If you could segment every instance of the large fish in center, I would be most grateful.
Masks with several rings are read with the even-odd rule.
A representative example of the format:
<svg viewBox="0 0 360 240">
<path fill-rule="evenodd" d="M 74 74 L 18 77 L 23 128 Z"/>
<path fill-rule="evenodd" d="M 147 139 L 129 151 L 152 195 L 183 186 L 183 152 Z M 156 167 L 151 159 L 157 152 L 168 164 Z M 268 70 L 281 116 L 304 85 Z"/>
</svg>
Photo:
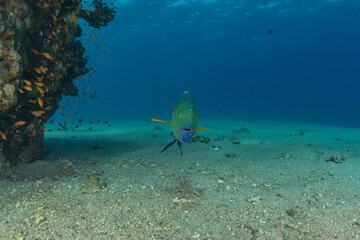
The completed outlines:
<svg viewBox="0 0 360 240">
<path fill-rule="evenodd" d="M 171 146 L 177 141 L 182 156 L 182 144 L 190 142 L 190 141 L 195 134 L 196 130 L 212 130 L 210 129 L 197 127 L 197 124 L 199 116 L 197 111 L 197 107 L 194 99 L 189 91 L 185 91 L 179 98 L 176 104 L 173 109 L 172 122 L 168 122 L 156 119 L 150 119 L 153 121 L 165 123 L 171 126 L 172 133 L 174 137 L 174 141 L 168 144 L 161 152 L 165 151 L 165 150 Z"/>
</svg>

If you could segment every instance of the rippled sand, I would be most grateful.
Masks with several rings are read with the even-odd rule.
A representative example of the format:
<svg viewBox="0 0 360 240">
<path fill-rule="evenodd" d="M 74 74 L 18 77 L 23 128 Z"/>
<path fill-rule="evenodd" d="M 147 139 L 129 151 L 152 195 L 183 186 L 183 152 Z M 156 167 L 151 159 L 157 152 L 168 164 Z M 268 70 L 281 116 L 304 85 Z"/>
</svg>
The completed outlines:
<svg viewBox="0 0 360 240">
<path fill-rule="evenodd" d="M 290 123 L 232 120 L 214 120 L 200 123 L 215 130 L 197 132 L 200 142 L 183 145 L 184 157 L 180 156 L 177 146 L 172 147 L 163 153 L 159 153 L 172 139 L 170 128 L 166 125 L 144 121 L 134 122 L 120 122 L 110 127 L 98 127 L 93 130 L 80 130 L 76 132 L 53 132 L 46 135 L 47 155 L 44 160 L 15 168 L 12 176 L 0 182 L 0 239 L 355 239 L 360 238 L 360 129 L 355 129 Z"/>
</svg>

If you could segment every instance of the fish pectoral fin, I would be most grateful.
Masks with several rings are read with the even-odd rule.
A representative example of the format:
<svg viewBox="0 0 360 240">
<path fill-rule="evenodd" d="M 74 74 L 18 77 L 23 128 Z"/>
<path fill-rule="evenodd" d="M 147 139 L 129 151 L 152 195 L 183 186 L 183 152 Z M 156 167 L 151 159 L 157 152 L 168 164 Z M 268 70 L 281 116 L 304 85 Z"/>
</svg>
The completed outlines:
<svg viewBox="0 0 360 240">
<path fill-rule="evenodd" d="M 182 149 L 182 144 L 179 140 L 178 142 L 178 145 L 180 150 L 181 156 L 183 156 Z"/>
<path fill-rule="evenodd" d="M 160 153 L 164 152 L 164 151 L 173 145 L 177 140 L 175 138 L 175 140 L 168 144 Z"/>
<path fill-rule="evenodd" d="M 162 121 L 164 120 L 153 119 L 149 119 L 152 121 L 156 122 L 165 123 L 171 126 L 171 123 L 170 122 Z"/>
<path fill-rule="evenodd" d="M 198 127 L 195 129 L 199 131 L 204 130 L 213 130 L 209 128 Z"/>
</svg>

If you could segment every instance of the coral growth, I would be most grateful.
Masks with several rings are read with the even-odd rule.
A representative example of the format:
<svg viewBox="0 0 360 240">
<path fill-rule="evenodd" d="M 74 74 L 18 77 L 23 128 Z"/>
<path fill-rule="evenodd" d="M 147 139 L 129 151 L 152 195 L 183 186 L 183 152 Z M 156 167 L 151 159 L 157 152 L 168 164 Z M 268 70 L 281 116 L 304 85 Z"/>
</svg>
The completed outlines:
<svg viewBox="0 0 360 240">
<path fill-rule="evenodd" d="M 344 163 L 346 161 L 347 157 L 346 153 L 345 155 L 341 154 L 335 154 L 333 155 L 328 159 L 325 161 L 330 161 L 334 162 L 338 164 L 340 163 Z"/>
<path fill-rule="evenodd" d="M 198 136 L 197 136 L 191 139 L 190 143 L 197 143 L 195 142 L 207 143 L 205 144 L 209 143 L 210 140 L 211 139 L 205 136 L 200 135 Z"/>
<path fill-rule="evenodd" d="M 88 72 L 86 66 L 87 60 L 83 55 L 85 51 L 80 40 L 75 39 L 81 35 L 81 28 L 77 22 L 79 17 L 84 18 L 90 25 L 95 27 L 106 26 L 108 22 L 113 20 L 115 12 L 100 0 L 93 0 L 94 12 L 81 9 L 81 0 L 40 0 L 34 1 L 18 0 L 0 1 L 0 172 L 5 172 L 10 166 L 20 162 L 32 162 L 43 157 L 45 151 L 43 143 L 44 131 L 44 123 L 54 114 L 58 107 L 63 95 L 76 96 L 78 90 L 73 82 L 80 76 Z"/>
</svg>

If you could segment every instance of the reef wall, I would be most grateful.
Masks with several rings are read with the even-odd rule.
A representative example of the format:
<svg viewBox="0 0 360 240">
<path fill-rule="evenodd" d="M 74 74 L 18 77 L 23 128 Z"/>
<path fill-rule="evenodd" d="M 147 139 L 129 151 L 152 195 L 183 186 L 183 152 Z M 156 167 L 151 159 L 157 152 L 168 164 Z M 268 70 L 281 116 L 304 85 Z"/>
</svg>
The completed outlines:
<svg viewBox="0 0 360 240">
<path fill-rule="evenodd" d="M 54 114 L 58 107 L 63 95 L 76 97 L 78 90 L 74 82 L 76 78 L 88 72 L 86 67 L 87 59 L 83 56 L 85 49 L 77 38 L 81 36 L 81 28 L 77 22 L 79 17 L 84 19 L 91 27 L 100 28 L 114 19 L 115 11 L 101 0 L 92 0 L 92 11 L 83 9 L 82 0 L 0 0 L 0 177 L 5 175 L 13 165 L 20 163 L 30 163 L 42 158 L 45 152 L 43 141 L 45 128 L 44 124 Z"/>
</svg>

